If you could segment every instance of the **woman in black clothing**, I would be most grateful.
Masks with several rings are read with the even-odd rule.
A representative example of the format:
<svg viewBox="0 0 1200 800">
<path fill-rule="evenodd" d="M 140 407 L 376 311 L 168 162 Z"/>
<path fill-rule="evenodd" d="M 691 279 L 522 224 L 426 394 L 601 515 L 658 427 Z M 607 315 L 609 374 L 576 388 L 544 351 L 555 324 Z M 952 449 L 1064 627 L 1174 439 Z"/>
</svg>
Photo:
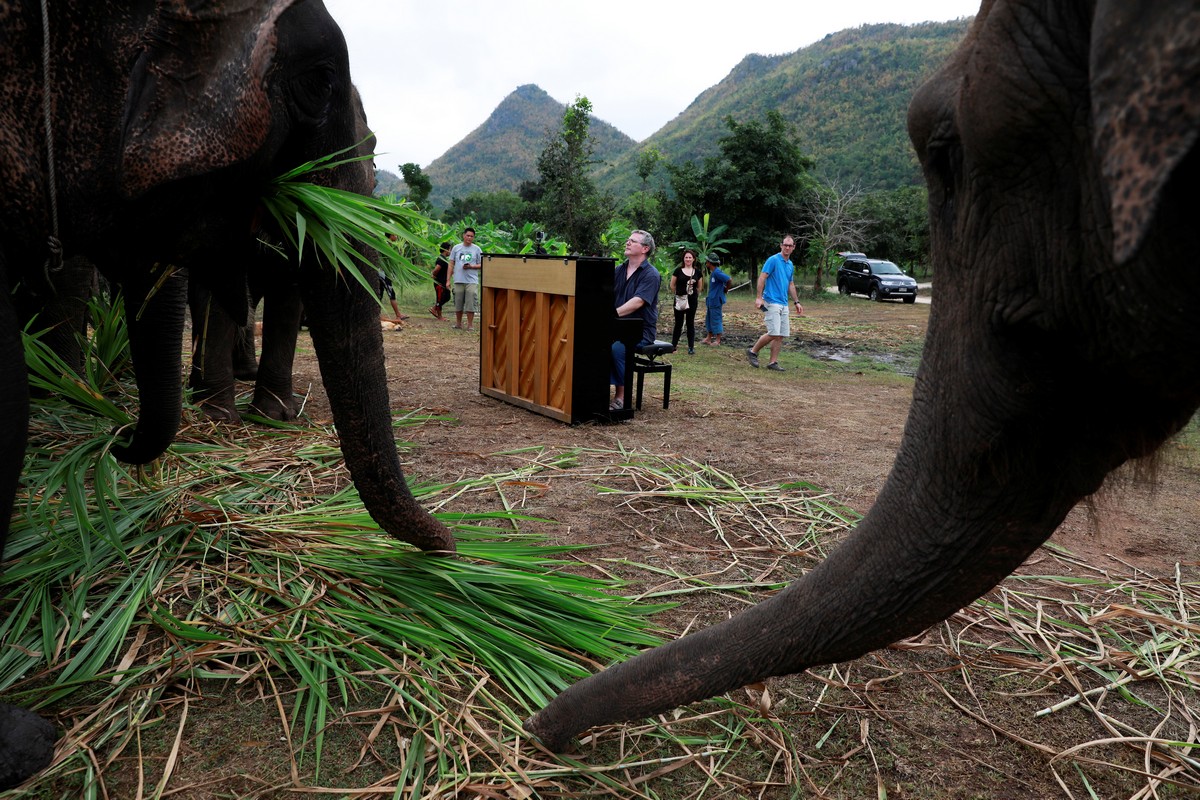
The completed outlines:
<svg viewBox="0 0 1200 800">
<path fill-rule="evenodd" d="M 702 290 L 704 278 L 697 264 L 697 254 L 692 249 L 685 249 L 683 255 L 683 263 L 675 269 L 670 279 L 670 287 L 675 298 L 674 325 L 672 343 L 677 348 L 684 322 L 686 319 L 688 348 L 688 354 L 694 354 L 695 332 L 695 316 Z"/>
</svg>

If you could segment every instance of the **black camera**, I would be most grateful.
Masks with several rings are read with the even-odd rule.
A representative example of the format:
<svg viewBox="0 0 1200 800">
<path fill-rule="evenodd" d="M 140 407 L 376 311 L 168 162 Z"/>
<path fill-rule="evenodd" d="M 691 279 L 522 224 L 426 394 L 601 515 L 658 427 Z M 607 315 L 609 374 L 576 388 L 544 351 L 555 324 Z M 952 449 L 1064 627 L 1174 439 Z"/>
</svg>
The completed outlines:
<svg viewBox="0 0 1200 800">
<path fill-rule="evenodd" d="M 542 231 L 535 232 L 533 237 L 536 242 L 541 243 L 545 241 L 546 237 L 546 232 Z"/>
</svg>

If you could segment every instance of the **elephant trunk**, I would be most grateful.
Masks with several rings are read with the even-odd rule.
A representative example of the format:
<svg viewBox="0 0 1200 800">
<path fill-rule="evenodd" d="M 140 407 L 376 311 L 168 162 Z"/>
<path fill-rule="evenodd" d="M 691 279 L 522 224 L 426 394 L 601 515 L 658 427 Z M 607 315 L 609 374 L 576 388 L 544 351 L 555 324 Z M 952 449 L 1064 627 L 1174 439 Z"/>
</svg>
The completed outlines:
<svg viewBox="0 0 1200 800">
<path fill-rule="evenodd" d="M 1039 375 L 1024 374 L 1012 363 L 1000 365 L 1022 391 L 1000 391 L 996 373 L 969 375 L 953 386 L 933 382 L 938 358 L 961 358 L 950 342 L 942 349 L 928 345 L 902 445 L 888 480 L 871 512 L 826 560 L 780 593 L 724 622 L 643 653 L 573 685 L 526 722 L 525 728 L 555 752 L 566 748 L 571 737 L 597 724 L 640 719 L 772 677 L 854 658 L 925 630 L 991 589 L 1048 538 L 1077 501 L 1098 489 L 1106 474 L 1127 459 L 1147 454 L 1188 420 L 1198 398 L 1150 393 L 1143 382 L 1114 380 L 1111 374 L 1089 376 L 1063 352 Z M 1079 405 L 1101 401 L 1122 412 L 1105 416 L 1106 437 L 1080 423 Z M 1148 433 L 1137 422 L 1170 414 L 1172 424 Z M 976 354 L 975 364 L 987 360 L 979 343 L 965 343 L 965 350 Z M 1006 395 L 1011 402 L 998 408 L 993 395 Z"/>
<path fill-rule="evenodd" d="M 146 464 L 161 456 L 173 441 L 179 428 L 182 411 L 182 345 L 187 289 L 187 277 L 177 272 L 156 285 L 126 282 L 124 286 L 126 315 L 140 406 L 136 427 L 128 443 L 115 443 L 111 452 L 120 461 L 136 465 Z"/>
<path fill-rule="evenodd" d="M 646 718 L 775 676 L 793 674 L 815 666 L 849 660 L 924 630 L 986 591 L 1021 562 L 1054 528 L 1053 522 L 1020 532 L 1021 546 L 1013 546 L 1013 524 L 1001 522 L 972 529 L 968 546 L 949 542 L 963 535 L 962 529 L 920 532 L 940 542 L 929 546 L 893 543 L 915 524 L 897 509 L 914 504 L 911 481 L 890 481 L 874 511 L 824 562 L 777 594 L 726 621 L 648 651 L 572 685 L 524 724 L 527 730 L 554 752 L 564 752 L 573 736 L 595 725 Z"/>
<path fill-rule="evenodd" d="M 433 517 L 417 502 L 406 485 L 395 444 L 387 385 L 378 302 L 351 276 L 343 276 L 307 254 L 302 263 L 301 290 L 306 314 L 323 381 L 340 438 L 343 455 L 361 499 L 374 520 L 389 534 L 426 551 L 455 551 L 455 544 L 450 531 Z"/>
</svg>

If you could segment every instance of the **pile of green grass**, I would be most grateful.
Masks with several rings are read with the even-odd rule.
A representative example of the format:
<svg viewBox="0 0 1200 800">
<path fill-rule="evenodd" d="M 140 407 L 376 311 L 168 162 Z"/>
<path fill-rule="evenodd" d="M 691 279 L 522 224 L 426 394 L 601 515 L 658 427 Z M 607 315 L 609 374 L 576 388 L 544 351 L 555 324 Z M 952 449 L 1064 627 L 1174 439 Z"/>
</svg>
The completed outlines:
<svg viewBox="0 0 1200 800">
<path fill-rule="evenodd" d="M 35 404 L 23 483 L 0 577 L 1 636 L 0 689 L 9 701 L 53 711 L 75 722 L 48 777 L 83 774 L 86 787 L 97 786 L 96 751 L 110 763 L 136 738 L 140 724 L 161 718 L 160 704 L 183 687 L 200 680 L 246 681 L 250 676 L 286 689 L 286 725 L 294 751 L 319 781 L 327 728 L 357 696 L 390 695 L 404 706 L 409 725 L 453 753 L 456 705 L 482 675 L 511 733 L 519 730 L 519 720 L 574 680 L 657 642 L 647 618 L 664 607 L 620 598 L 617 583 L 574 575 L 568 547 L 555 547 L 519 530 L 520 513 L 441 514 L 459 541 L 458 558 L 430 557 L 383 534 L 366 513 L 347 476 L 333 432 L 292 425 L 266 429 L 188 426 L 170 451 L 148 471 L 131 471 L 111 458 L 112 424 L 128 422 L 127 394 L 109 399 L 87 380 L 75 377 L 32 336 L 26 342 L 39 387 L 54 392 Z M 124 385 L 93 349 L 88 374 L 104 375 L 109 389 Z M 454 488 L 428 484 L 412 487 L 420 500 Z M 397 418 L 400 427 L 424 421 L 412 415 Z"/>
</svg>

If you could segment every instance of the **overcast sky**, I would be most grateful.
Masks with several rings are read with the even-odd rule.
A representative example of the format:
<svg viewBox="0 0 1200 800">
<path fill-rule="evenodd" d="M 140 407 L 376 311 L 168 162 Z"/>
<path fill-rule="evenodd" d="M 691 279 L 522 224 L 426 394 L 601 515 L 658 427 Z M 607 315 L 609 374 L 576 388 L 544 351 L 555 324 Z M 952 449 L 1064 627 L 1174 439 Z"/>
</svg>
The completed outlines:
<svg viewBox="0 0 1200 800">
<path fill-rule="evenodd" d="M 821 0 L 784 4 L 769 0 L 736 0 L 722 3 L 619 0 L 584 2 L 536 0 L 324 0 L 346 35 L 353 77 L 363 96 L 369 123 L 378 136 L 377 165 L 398 174 L 400 164 L 412 161 L 425 167 L 485 121 L 498 104 L 521 84 L 535 84 L 564 104 L 583 94 L 593 103 L 593 115 L 641 142 L 683 111 L 703 91 L 719 82 L 749 53 L 772 55 L 794 52 L 832 32 L 869 23 L 943 21 L 975 14 L 979 0 Z"/>
</svg>

